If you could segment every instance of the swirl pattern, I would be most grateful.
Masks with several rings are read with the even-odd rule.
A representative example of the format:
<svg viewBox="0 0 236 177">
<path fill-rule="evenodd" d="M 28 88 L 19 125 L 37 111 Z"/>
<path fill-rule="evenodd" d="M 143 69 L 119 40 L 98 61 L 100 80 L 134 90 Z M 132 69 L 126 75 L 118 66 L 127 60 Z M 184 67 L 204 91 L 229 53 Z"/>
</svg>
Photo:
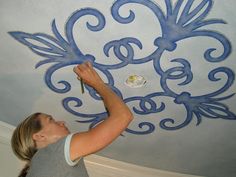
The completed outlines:
<svg viewBox="0 0 236 177">
<path fill-rule="evenodd" d="M 231 120 L 236 120 L 236 115 L 229 109 L 227 105 L 221 102 L 234 96 L 234 93 L 220 98 L 219 95 L 227 91 L 233 84 L 235 77 L 234 71 L 227 67 L 219 67 L 209 72 L 208 77 L 209 81 L 216 82 L 223 79 L 216 77 L 219 72 L 227 77 L 225 83 L 219 90 L 204 95 L 192 96 L 191 93 L 185 91 L 178 93 L 168 85 L 168 81 L 175 80 L 182 82 L 177 85 L 184 86 L 192 82 L 194 74 L 191 69 L 191 64 L 189 60 L 185 58 L 175 58 L 170 61 L 179 65 L 166 70 L 165 71 L 161 65 L 162 56 L 165 51 L 171 52 L 175 51 L 179 41 L 195 37 L 206 37 L 211 38 L 219 42 L 223 48 L 223 52 L 217 56 L 213 56 L 213 52 L 217 50 L 216 48 L 210 48 L 205 51 L 203 56 L 206 61 L 210 63 L 218 63 L 223 61 L 228 58 L 232 50 L 230 41 L 222 34 L 218 32 L 204 29 L 202 27 L 213 24 L 227 24 L 224 20 L 217 19 L 205 20 L 213 5 L 213 0 L 203 0 L 193 7 L 194 0 L 187 0 L 187 3 L 183 7 L 183 0 L 179 0 L 173 5 L 171 0 L 165 0 L 166 12 L 157 4 L 153 1 L 149 0 L 116 0 L 111 8 L 111 14 L 114 20 L 121 24 L 127 25 L 135 20 L 135 15 L 134 11 L 130 10 L 128 16 L 122 17 L 119 12 L 121 7 L 130 4 L 136 4 L 147 7 L 155 16 L 161 28 L 161 36 L 157 36 L 152 42 L 156 48 L 151 54 L 142 58 L 137 58 L 133 46 L 137 46 L 140 50 L 144 47 L 142 43 L 139 39 L 132 37 L 128 37 L 115 40 L 109 42 L 104 45 L 103 52 L 107 57 L 112 49 L 114 54 L 118 58 L 118 63 L 111 65 L 98 63 L 95 56 L 83 53 L 75 41 L 73 31 L 75 23 L 85 16 L 91 16 L 97 20 L 97 25 L 92 25 L 88 22 L 86 23 L 87 29 L 93 32 L 102 31 L 106 25 L 106 21 L 104 15 L 96 9 L 90 8 L 81 9 L 73 13 L 65 25 L 65 37 L 64 39 L 58 30 L 54 19 L 52 23 L 52 31 L 54 36 L 42 33 L 31 34 L 19 31 L 9 32 L 11 36 L 37 54 L 46 59 L 37 63 L 35 67 L 37 68 L 44 64 L 53 63 L 48 69 L 45 74 L 45 83 L 52 91 L 62 94 L 69 92 L 71 89 L 71 84 L 64 80 L 56 82 L 64 87 L 63 88 L 56 85 L 52 82 L 52 76 L 55 71 L 67 66 L 79 64 L 86 60 L 90 60 L 95 68 L 102 72 L 107 78 L 109 86 L 127 103 L 138 102 L 140 106 L 133 107 L 133 112 L 140 115 L 155 114 L 165 111 L 166 105 L 163 101 L 159 105 L 155 100 L 161 97 L 168 97 L 174 100 L 176 106 L 180 105 L 184 106 L 186 113 L 186 117 L 180 124 L 176 124 L 175 118 L 165 118 L 160 121 L 160 128 L 167 130 L 176 130 L 187 126 L 195 116 L 199 125 L 203 117 L 214 119 L 219 118 Z M 160 78 L 160 83 L 162 90 L 143 96 L 139 96 L 124 98 L 121 92 L 115 85 L 115 81 L 110 70 L 115 70 L 126 66 L 130 64 L 139 65 L 153 61 L 153 69 Z M 102 112 L 93 114 L 86 114 L 75 111 L 75 108 L 83 106 L 83 101 L 76 97 L 68 97 L 62 100 L 62 104 L 65 109 L 72 114 L 79 117 L 78 122 L 86 123 L 90 123 L 90 128 L 95 126 L 106 118 L 107 114 L 106 110 Z M 156 124 L 146 121 L 139 123 L 137 129 L 126 129 L 126 132 L 139 135 L 152 133 L 155 130 Z M 86 89 L 94 100 L 100 100 L 100 98 L 92 88 L 86 86 Z M 41 43 L 44 46 L 39 46 L 29 41 L 28 39 Z M 126 54 L 122 52 L 125 48 Z M 71 103 L 75 103 L 73 107 Z"/>
</svg>

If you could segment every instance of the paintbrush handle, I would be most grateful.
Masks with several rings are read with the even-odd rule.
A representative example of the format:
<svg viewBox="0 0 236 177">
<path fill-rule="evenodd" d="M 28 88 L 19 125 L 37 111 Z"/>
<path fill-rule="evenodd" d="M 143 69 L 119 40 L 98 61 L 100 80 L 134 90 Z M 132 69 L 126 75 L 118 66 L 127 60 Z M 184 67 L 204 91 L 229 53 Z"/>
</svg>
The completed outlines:
<svg viewBox="0 0 236 177">
<path fill-rule="evenodd" d="M 84 92 L 84 84 L 82 79 L 80 79 L 81 87 L 82 95 Z"/>
</svg>

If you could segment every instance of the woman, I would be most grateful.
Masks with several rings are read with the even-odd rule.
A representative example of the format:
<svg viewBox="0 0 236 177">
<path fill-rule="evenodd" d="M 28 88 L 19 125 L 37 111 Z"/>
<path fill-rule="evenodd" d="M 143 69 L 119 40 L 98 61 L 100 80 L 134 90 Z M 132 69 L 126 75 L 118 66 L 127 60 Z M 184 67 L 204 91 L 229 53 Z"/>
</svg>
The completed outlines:
<svg viewBox="0 0 236 177">
<path fill-rule="evenodd" d="M 83 177 L 88 176 L 83 160 L 84 156 L 94 153 L 104 148 L 119 136 L 127 127 L 133 118 L 132 113 L 122 100 L 104 83 L 92 66 L 90 62 L 86 62 L 74 68 L 74 72 L 78 75 L 78 79 L 82 79 L 84 83 L 94 88 L 99 93 L 103 100 L 105 106 L 109 113 L 109 116 L 101 123 L 92 129 L 86 132 L 71 134 L 65 125 L 65 123 L 61 121 L 57 121 L 50 115 L 42 113 L 36 113 L 30 116 L 21 123 L 15 130 L 12 137 L 12 147 L 14 152 L 20 159 L 28 162 L 25 168 L 24 168 L 19 176 L 24 177 L 76 177 L 80 176 Z"/>
</svg>

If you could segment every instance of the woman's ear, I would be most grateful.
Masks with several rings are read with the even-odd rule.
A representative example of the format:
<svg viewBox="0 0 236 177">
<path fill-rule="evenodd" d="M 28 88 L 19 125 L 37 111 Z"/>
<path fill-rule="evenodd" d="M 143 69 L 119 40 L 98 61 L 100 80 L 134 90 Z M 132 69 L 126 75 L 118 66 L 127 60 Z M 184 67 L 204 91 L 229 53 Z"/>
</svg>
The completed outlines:
<svg viewBox="0 0 236 177">
<path fill-rule="evenodd" d="M 37 142 L 40 142 L 45 141 L 46 138 L 43 133 L 39 132 L 35 133 L 34 133 L 32 137 L 33 140 Z"/>
</svg>

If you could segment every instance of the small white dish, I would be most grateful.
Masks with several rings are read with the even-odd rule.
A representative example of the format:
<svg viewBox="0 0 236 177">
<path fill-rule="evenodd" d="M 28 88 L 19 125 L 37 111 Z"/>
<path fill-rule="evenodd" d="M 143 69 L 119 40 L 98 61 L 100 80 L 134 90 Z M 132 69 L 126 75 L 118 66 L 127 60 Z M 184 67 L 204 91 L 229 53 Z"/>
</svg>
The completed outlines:
<svg viewBox="0 0 236 177">
<path fill-rule="evenodd" d="M 143 76 L 137 75 L 130 75 L 125 82 L 126 85 L 132 88 L 138 88 L 143 87 L 146 83 L 147 82 Z"/>
</svg>

